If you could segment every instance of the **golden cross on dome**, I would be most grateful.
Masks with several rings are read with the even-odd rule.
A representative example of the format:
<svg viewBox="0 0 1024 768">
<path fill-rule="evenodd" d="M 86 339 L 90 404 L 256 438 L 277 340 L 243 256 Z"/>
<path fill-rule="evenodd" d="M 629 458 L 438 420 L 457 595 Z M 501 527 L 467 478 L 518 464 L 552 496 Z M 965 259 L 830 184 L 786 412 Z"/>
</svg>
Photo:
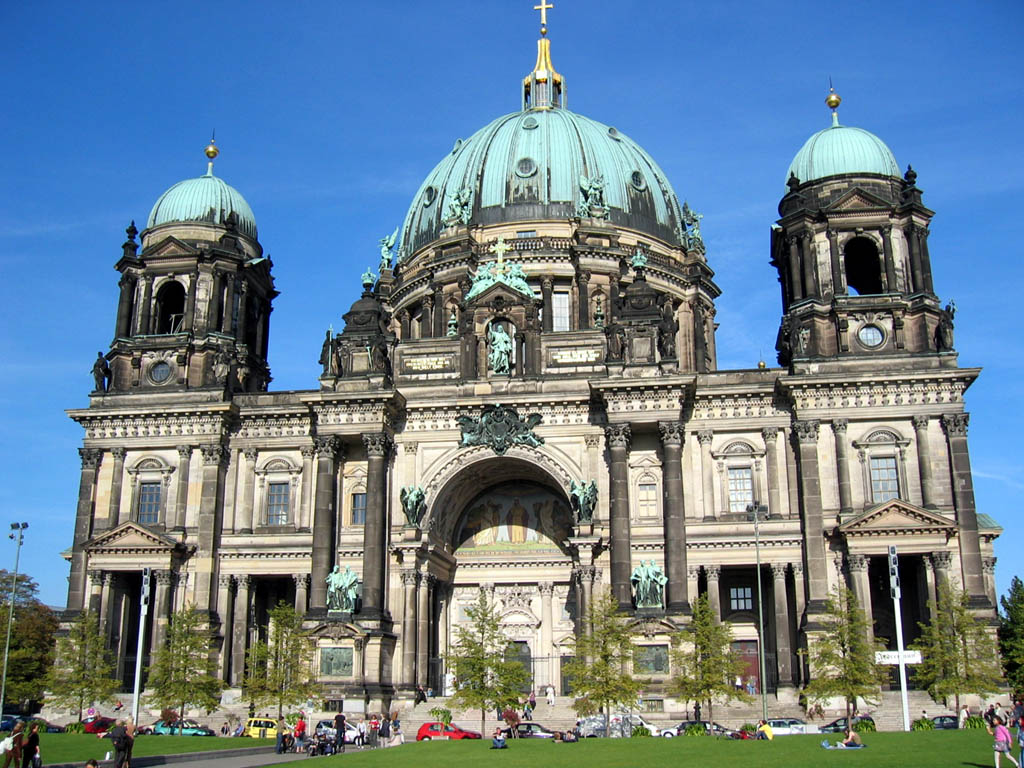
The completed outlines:
<svg viewBox="0 0 1024 768">
<path fill-rule="evenodd" d="M 546 33 L 546 11 L 554 8 L 553 4 L 547 4 L 545 0 L 541 0 L 541 4 L 537 6 L 534 6 L 534 10 L 539 10 L 541 14 L 542 34 Z"/>
<path fill-rule="evenodd" d="M 503 258 L 505 254 L 514 249 L 506 243 L 503 236 L 500 236 L 495 244 L 492 247 L 490 251 L 497 254 L 497 263 L 499 268 L 503 267 Z"/>
</svg>

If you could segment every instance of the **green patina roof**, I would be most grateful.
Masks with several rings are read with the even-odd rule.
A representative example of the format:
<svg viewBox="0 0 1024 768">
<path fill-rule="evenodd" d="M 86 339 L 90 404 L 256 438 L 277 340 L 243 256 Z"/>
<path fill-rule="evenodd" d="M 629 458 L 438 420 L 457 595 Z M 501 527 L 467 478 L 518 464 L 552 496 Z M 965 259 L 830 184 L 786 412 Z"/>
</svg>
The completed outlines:
<svg viewBox="0 0 1024 768">
<path fill-rule="evenodd" d="M 450 203 L 463 188 L 471 191 L 471 222 L 482 224 L 574 217 L 583 198 L 580 186 L 581 178 L 603 177 L 605 205 L 612 223 L 634 228 L 671 242 L 678 242 L 681 217 L 680 204 L 662 169 L 638 144 L 614 128 L 562 108 L 526 110 L 501 116 L 466 139 L 458 141 L 452 151 L 430 172 L 413 199 L 403 226 L 400 254 L 403 258 L 435 239 L 444 226 Z"/>
<path fill-rule="evenodd" d="M 233 212 L 237 215 L 239 232 L 257 240 L 257 227 L 251 208 L 239 192 L 221 179 L 213 175 L 211 169 L 205 175 L 179 182 L 162 194 L 153 207 L 148 220 L 147 229 L 168 223 L 196 221 L 224 225 L 229 214 Z"/>
<path fill-rule="evenodd" d="M 787 180 L 792 173 L 801 183 L 837 175 L 867 173 L 901 177 L 900 170 L 892 152 L 884 142 L 872 133 L 859 128 L 841 125 L 833 113 L 833 125 L 812 135 L 797 154 L 792 162 L 786 175 Z"/>
<path fill-rule="evenodd" d="M 1002 532 L 1003 528 L 990 516 L 980 512 L 977 517 L 978 528 L 982 530 L 994 530 Z"/>
</svg>

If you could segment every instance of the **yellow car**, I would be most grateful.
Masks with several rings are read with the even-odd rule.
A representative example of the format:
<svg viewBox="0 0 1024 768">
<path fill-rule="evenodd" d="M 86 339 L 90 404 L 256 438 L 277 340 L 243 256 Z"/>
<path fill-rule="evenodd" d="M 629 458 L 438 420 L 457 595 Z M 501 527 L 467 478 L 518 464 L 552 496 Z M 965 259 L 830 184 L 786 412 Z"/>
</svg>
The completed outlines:
<svg viewBox="0 0 1024 768">
<path fill-rule="evenodd" d="M 262 738 L 276 738 L 277 732 L 277 725 L 275 720 L 271 718 L 255 717 L 247 720 L 245 729 L 242 734 L 243 737 Z M 286 734 L 291 731 L 286 725 L 285 730 Z"/>
</svg>

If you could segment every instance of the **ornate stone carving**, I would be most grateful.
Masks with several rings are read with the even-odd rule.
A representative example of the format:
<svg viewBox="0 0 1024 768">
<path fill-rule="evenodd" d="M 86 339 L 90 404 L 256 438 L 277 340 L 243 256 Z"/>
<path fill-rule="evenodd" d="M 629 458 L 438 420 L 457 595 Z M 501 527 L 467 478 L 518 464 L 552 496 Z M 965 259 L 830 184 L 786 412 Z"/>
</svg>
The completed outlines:
<svg viewBox="0 0 1024 768">
<path fill-rule="evenodd" d="M 480 445 L 488 446 L 496 453 L 502 456 L 512 445 L 524 445 L 536 447 L 544 443 L 544 439 L 534 434 L 533 430 L 540 424 L 542 417 L 538 414 L 531 414 L 524 420 L 520 417 L 516 409 L 502 405 L 486 405 L 479 416 L 458 416 L 457 421 L 462 431 L 461 446 L 466 447 Z"/>
<path fill-rule="evenodd" d="M 502 600 L 506 610 L 515 609 L 529 609 L 532 597 L 528 588 L 518 585 L 508 587 L 503 587 L 498 592 Z"/>
<path fill-rule="evenodd" d="M 848 426 L 848 419 L 832 419 L 832 428 L 834 433 L 841 436 L 846 434 Z"/>
<path fill-rule="evenodd" d="M 575 568 L 574 571 L 581 583 L 586 581 L 593 582 L 597 575 L 597 570 L 595 566 L 589 565 L 580 565 Z"/>
<path fill-rule="evenodd" d="M 339 449 L 340 443 L 337 437 L 331 436 L 318 436 L 313 438 L 314 442 L 314 449 L 317 455 L 321 457 L 336 458 Z"/>
<path fill-rule="evenodd" d="M 158 585 L 168 587 L 173 585 L 176 580 L 176 576 L 175 572 L 168 570 L 154 570 L 154 576 Z M 246 580 L 246 584 L 248 584 L 248 576 L 243 576 Z"/>
<path fill-rule="evenodd" d="M 696 580 L 699 576 L 701 566 L 692 565 L 688 565 L 687 570 L 688 578 Z"/>
<path fill-rule="evenodd" d="M 933 552 L 931 555 L 933 565 L 937 570 L 944 571 L 949 570 L 952 565 L 952 555 L 950 552 L 941 551 L 937 552 Z"/>
<path fill-rule="evenodd" d="M 293 574 L 292 576 L 296 589 L 304 589 L 308 590 L 310 583 L 310 574 Z"/>
<path fill-rule="evenodd" d="M 425 501 L 425 491 L 419 486 L 407 486 L 400 489 L 400 499 L 405 517 L 408 525 L 414 527 L 419 527 L 421 521 L 426 508 Z"/>
<path fill-rule="evenodd" d="M 780 429 L 776 427 L 767 427 L 762 429 L 761 434 L 766 444 L 770 443 L 774 443 L 777 438 Z"/>
<path fill-rule="evenodd" d="M 966 437 L 968 428 L 969 418 L 969 414 L 965 413 L 942 414 L 942 423 L 946 432 L 949 437 Z"/>
<path fill-rule="evenodd" d="M 111 454 L 115 460 L 119 460 L 123 461 L 127 454 L 127 449 L 123 447 L 119 446 L 111 449 Z"/>
<path fill-rule="evenodd" d="M 418 580 L 419 574 L 412 570 L 403 570 L 400 575 L 402 583 L 407 587 L 411 587 L 415 586 Z"/>
<path fill-rule="evenodd" d="M 706 577 L 710 580 L 717 580 L 720 578 L 721 570 L 721 566 L 717 564 L 707 564 L 703 566 L 705 571 Z"/>
<path fill-rule="evenodd" d="M 82 469 L 96 469 L 100 465 L 102 458 L 102 450 L 94 449 L 79 448 L 79 454 L 81 459 Z"/>
<path fill-rule="evenodd" d="M 218 583 L 221 588 L 226 588 L 230 590 L 234 584 L 233 576 L 226 574 L 220 574 L 218 577 Z"/>
<path fill-rule="evenodd" d="M 681 447 L 685 432 L 684 425 L 680 422 L 661 422 L 658 426 L 662 444 L 666 446 Z"/>
<path fill-rule="evenodd" d="M 191 457 L 193 451 L 193 447 L 189 445 L 179 445 L 175 447 L 181 461 L 188 461 Z"/>
<path fill-rule="evenodd" d="M 387 457 L 391 444 L 390 438 L 388 434 L 383 432 L 376 432 L 372 433 L 363 433 L 361 436 L 368 456 L 373 457 Z"/>
<path fill-rule="evenodd" d="M 592 521 L 598 495 L 597 481 L 593 480 L 588 483 L 578 483 L 571 479 L 570 488 L 570 499 L 577 523 L 588 523 Z"/>
<path fill-rule="evenodd" d="M 784 580 L 786 576 L 788 564 L 786 563 L 771 563 L 770 566 L 774 581 Z"/>
<path fill-rule="evenodd" d="M 419 443 L 415 441 L 407 442 L 402 444 L 403 453 L 406 455 L 414 455 L 418 452 Z"/>
<path fill-rule="evenodd" d="M 551 582 L 542 582 L 538 584 L 538 590 L 542 596 L 551 597 L 554 593 L 554 584 Z"/>
<path fill-rule="evenodd" d="M 587 448 L 597 448 L 600 444 L 601 436 L 597 434 L 585 434 L 584 437 L 584 441 Z"/>
<path fill-rule="evenodd" d="M 982 562 L 984 572 L 990 576 L 994 576 L 996 567 L 997 558 L 993 556 L 991 557 L 983 557 Z"/>
<path fill-rule="evenodd" d="M 713 439 L 713 431 L 706 429 L 697 432 L 698 441 L 701 446 L 710 445 Z"/>
<path fill-rule="evenodd" d="M 819 420 L 813 419 L 807 420 L 798 420 L 793 423 L 796 434 L 799 442 L 804 443 L 815 443 L 818 438 Z"/>
<path fill-rule="evenodd" d="M 304 460 L 311 460 L 314 458 L 316 451 L 313 446 L 302 446 L 299 450 Z"/>
<path fill-rule="evenodd" d="M 631 438 L 631 429 L 629 424 L 614 424 L 605 426 L 605 434 L 607 442 L 610 448 L 619 448 L 628 450 Z"/>
<path fill-rule="evenodd" d="M 848 567 L 851 573 L 862 572 L 866 572 L 868 565 L 868 560 L 864 555 L 858 554 L 849 554 L 847 558 Z"/>
<path fill-rule="evenodd" d="M 199 446 L 203 459 L 203 463 L 208 466 L 213 465 L 218 465 L 225 459 L 227 452 L 224 446 L 219 444 L 208 444 Z"/>
<path fill-rule="evenodd" d="M 103 585 L 105 573 L 100 570 L 89 570 L 88 574 L 91 585 L 98 587 Z"/>
</svg>

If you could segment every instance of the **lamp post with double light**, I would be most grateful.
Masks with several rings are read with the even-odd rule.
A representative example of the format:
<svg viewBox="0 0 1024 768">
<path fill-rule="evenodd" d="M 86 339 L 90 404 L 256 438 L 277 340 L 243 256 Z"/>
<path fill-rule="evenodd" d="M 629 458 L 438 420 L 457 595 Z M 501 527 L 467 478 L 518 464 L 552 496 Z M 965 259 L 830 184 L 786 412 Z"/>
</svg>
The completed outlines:
<svg viewBox="0 0 1024 768">
<path fill-rule="evenodd" d="M 759 686 L 761 695 L 762 719 L 767 720 L 767 706 L 764 643 L 764 627 L 761 566 L 759 536 L 759 523 L 762 515 L 767 515 L 768 507 L 760 504 L 758 500 L 753 500 L 746 509 L 749 518 L 753 520 L 755 537 L 756 572 L 758 611 L 758 650 L 760 677 Z"/>
<path fill-rule="evenodd" d="M 16 559 L 10 599 L 4 656 L 3 663 L 2 681 L 0 681 L 0 711 L 1 713 L 6 694 L 6 684 L 11 636 L 13 624 L 14 611 L 20 562 L 20 552 L 24 537 L 24 532 L 28 527 L 28 522 L 10 523 L 11 531 L 9 538 L 16 541 Z"/>
</svg>

